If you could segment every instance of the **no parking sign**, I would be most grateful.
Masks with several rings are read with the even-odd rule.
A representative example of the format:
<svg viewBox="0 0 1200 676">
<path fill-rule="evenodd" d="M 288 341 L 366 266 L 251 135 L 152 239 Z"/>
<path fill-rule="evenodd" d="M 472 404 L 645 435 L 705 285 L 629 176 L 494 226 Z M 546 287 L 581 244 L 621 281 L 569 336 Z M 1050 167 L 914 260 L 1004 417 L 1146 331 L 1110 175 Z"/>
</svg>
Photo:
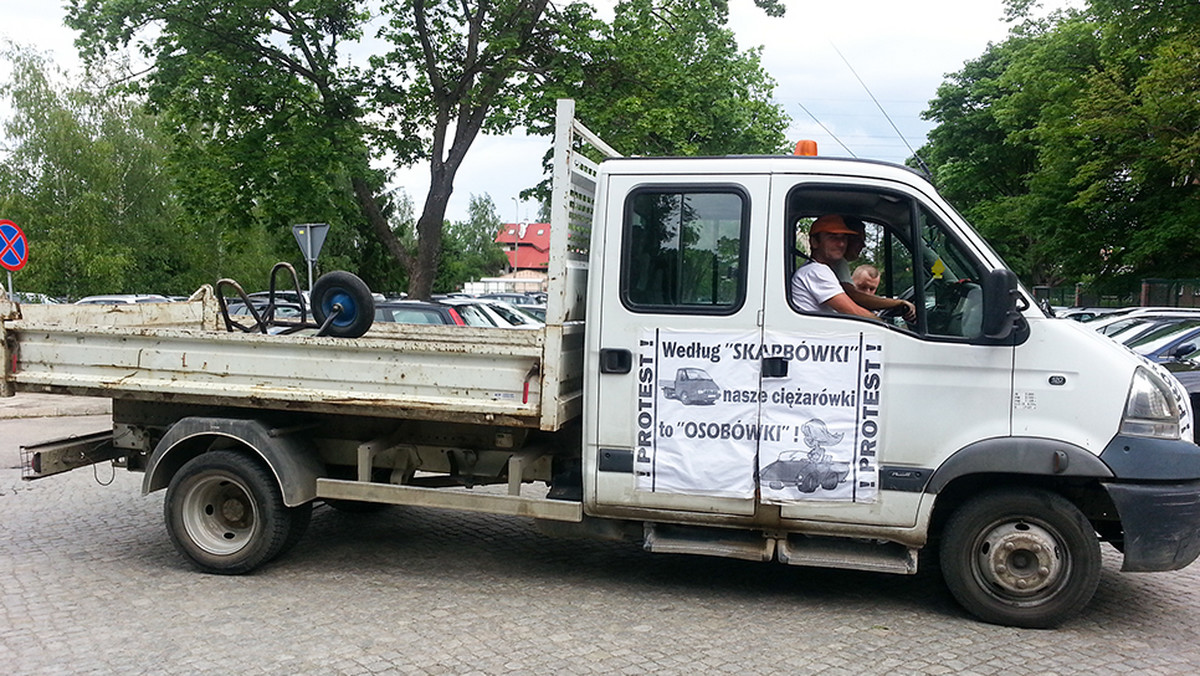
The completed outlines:
<svg viewBox="0 0 1200 676">
<path fill-rule="evenodd" d="M 28 261 L 28 248 L 25 234 L 16 224 L 8 220 L 0 220 L 0 265 L 9 271 L 17 271 L 23 268 Z"/>
</svg>

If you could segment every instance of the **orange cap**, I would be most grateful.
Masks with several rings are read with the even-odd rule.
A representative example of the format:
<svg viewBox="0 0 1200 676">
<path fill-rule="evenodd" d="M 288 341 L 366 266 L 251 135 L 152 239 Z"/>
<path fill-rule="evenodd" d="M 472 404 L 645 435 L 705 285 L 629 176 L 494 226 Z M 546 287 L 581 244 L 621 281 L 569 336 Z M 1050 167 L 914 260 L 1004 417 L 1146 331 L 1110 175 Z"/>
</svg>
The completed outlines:
<svg viewBox="0 0 1200 676">
<path fill-rule="evenodd" d="M 827 233 L 853 235 L 859 235 L 859 233 L 847 226 L 842 217 L 836 214 L 828 214 L 818 218 L 811 226 L 809 232 L 810 236 L 822 233 Z"/>
</svg>

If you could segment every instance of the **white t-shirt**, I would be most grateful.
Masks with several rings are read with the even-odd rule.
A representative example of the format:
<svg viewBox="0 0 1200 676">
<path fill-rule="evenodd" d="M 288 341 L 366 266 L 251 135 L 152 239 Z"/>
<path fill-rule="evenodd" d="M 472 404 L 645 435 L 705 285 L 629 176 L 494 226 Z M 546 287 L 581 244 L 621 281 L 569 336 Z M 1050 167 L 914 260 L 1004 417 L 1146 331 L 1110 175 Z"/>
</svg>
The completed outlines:
<svg viewBox="0 0 1200 676">
<path fill-rule="evenodd" d="M 827 311 L 821 305 L 839 294 L 844 293 L 844 289 L 831 268 L 826 264 L 810 261 L 796 270 L 791 281 L 791 298 L 798 309 L 804 312 L 818 312 Z"/>
</svg>

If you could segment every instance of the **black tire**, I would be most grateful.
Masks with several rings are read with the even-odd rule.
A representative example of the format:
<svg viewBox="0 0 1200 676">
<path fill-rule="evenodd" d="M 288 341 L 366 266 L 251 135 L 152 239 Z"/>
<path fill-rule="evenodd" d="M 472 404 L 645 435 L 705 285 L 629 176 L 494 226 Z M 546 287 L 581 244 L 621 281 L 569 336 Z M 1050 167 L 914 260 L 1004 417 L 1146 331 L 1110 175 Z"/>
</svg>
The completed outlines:
<svg viewBox="0 0 1200 676">
<path fill-rule="evenodd" d="M 326 335 L 349 338 L 360 337 L 369 330 L 374 320 L 374 299 L 367 285 L 357 275 L 344 271 L 334 271 L 319 277 L 313 285 L 311 296 L 311 308 L 316 323 L 323 325 L 328 317 L 336 315 L 326 331 Z"/>
<path fill-rule="evenodd" d="M 272 560 L 279 558 L 292 549 L 302 538 L 311 522 L 313 507 L 313 503 L 309 502 L 293 508 L 287 508 L 288 516 L 290 522 L 288 532 L 283 544 L 272 558 Z"/>
<path fill-rule="evenodd" d="M 683 391 L 679 393 L 678 398 L 681 403 L 685 405 L 690 405 L 691 401 L 690 400 L 690 396 L 687 391 Z"/>
<path fill-rule="evenodd" d="M 1092 525 L 1072 503 L 1057 494 L 1037 489 L 1010 490 L 987 492 L 962 505 L 949 519 L 942 534 L 940 561 L 945 581 L 954 597 L 965 609 L 986 622 L 1017 627 L 1053 628 L 1083 608 L 1091 600 L 1099 581 L 1101 566 L 1099 543 Z"/>
<path fill-rule="evenodd" d="M 797 485 L 800 492 L 805 493 L 811 493 L 815 492 L 819 484 L 818 479 L 816 474 L 809 472 L 798 478 Z"/>
<path fill-rule="evenodd" d="M 190 460 L 173 477 L 168 487 L 164 507 L 166 525 L 175 548 L 204 572 L 220 574 L 241 574 L 249 572 L 278 555 L 289 542 L 293 545 L 303 532 L 302 513 L 311 513 L 311 504 L 290 510 L 284 504 L 279 487 L 268 470 L 253 458 L 234 451 L 210 451 Z"/>
<path fill-rule="evenodd" d="M 823 477 L 820 483 L 822 489 L 827 490 L 832 490 L 836 489 L 840 482 L 839 475 L 835 472 L 830 472 Z"/>
<path fill-rule="evenodd" d="M 370 514 L 385 511 L 394 506 L 387 503 L 380 503 L 354 500 L 334 499 L 326 499 L 325 504 L 338 511 L 349 514 Z"/>
</svg>

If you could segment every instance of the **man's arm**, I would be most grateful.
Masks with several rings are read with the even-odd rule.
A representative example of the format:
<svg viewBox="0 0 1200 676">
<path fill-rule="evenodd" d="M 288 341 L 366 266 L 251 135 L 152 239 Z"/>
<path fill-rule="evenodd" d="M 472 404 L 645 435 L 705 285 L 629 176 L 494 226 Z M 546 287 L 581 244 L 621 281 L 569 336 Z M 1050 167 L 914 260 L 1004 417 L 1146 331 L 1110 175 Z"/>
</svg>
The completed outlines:
<svg viewBox="0 0 1200 676">
<path fill-rule="evenodd" d="M 904 311 L 903 316 L 906 321 L 912 322 L 916 321 L 916 312 L 915 307 L 911 302 L 901 299 L 892 299 L 862 292 L 850 284 L 842 282 L 842 286 L 849 299 L 859 306 L 871 310 L 888 310 L 903 307 Z"/>
<path fill-rule="evenodd" d="M 854 315 L 874 319 L 879 319 L 873 312 L 857 304 L 845 293 L 840 293 L 825 301 L 822 305 L 827 308 L 842 314 Z"/>
</svg>

